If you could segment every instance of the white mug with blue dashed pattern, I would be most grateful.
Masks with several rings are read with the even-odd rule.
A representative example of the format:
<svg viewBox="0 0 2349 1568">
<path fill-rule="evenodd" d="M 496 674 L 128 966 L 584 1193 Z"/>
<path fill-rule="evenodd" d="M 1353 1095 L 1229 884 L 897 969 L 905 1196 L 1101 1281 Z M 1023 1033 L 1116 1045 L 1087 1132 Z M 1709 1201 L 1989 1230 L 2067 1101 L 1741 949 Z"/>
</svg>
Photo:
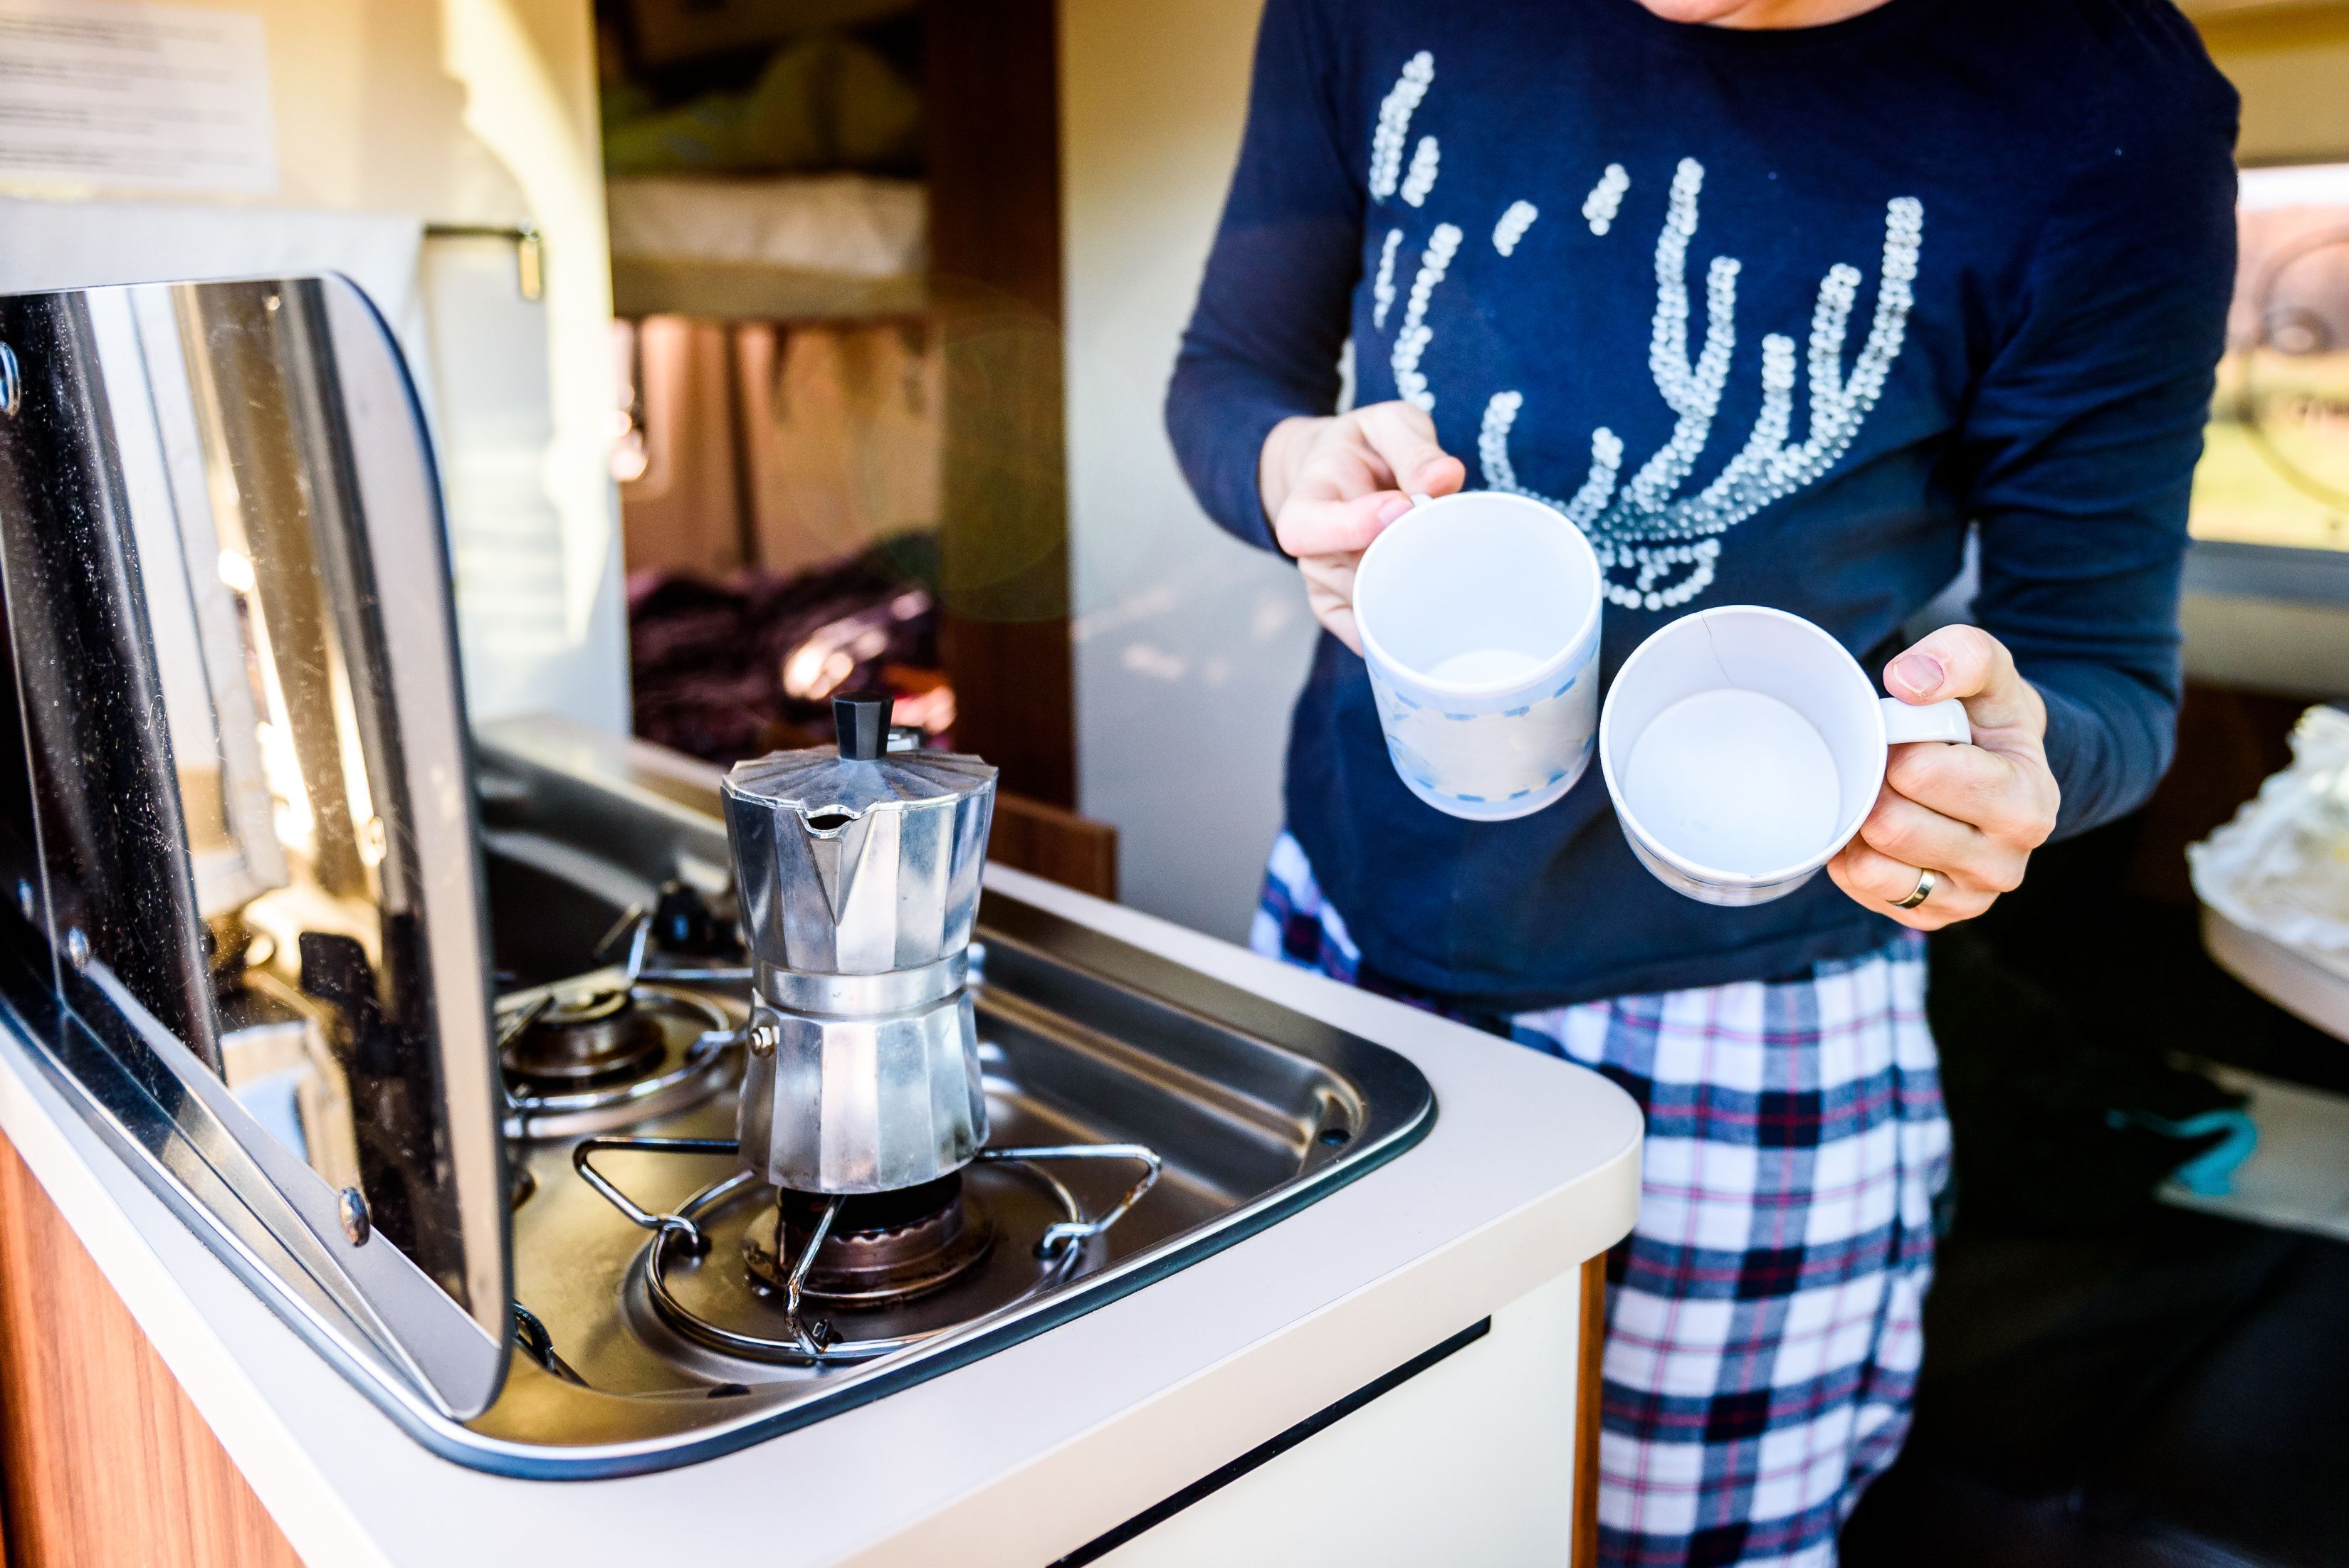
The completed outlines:
<svg viewBox="0 0 2349 1568">
<path fill-rule="evenodd" d="M 1601 583 L 1596 554 L 1579 530 L 1557 510 L 1522 496 L 1470 490 L 1433 500 L 1423 499 L 1375 539 L 1360 562 L 1353 590 L 1354 614 L 1388 750 L 1403 782 L 1424 803 L 1458 818 L 1495 822 L 1533 814 L 1564 797 L 1588 767 L 1597 727 Z"/>
</svg>

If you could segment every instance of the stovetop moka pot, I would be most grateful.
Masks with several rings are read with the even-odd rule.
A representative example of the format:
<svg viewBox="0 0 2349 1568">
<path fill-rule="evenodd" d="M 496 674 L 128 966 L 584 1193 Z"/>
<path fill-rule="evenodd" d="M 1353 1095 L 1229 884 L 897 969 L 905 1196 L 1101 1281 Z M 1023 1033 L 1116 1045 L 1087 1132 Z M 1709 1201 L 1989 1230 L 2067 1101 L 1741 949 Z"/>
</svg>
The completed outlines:
<svg viewBox="0 0 2349 1568">
<path fill-rule="evenodd" d="M 844 1195 L 892 1191 L 939 1179 L 969 1163 L 988 1139 L 973 1012 L 966 986 L 968 949 L 994 800 L 998 770 L 973 756 L 926 751 L 888 752 L 886 698 L 856 696 L 835 700 L 838 746 L 776 754 L 734 767 L 722 789 L 744 939 L 753 963 L 756 1004 L 740 1125 L 743 1160 L 771 1183 L 802 1191 Z"/>
</svg>

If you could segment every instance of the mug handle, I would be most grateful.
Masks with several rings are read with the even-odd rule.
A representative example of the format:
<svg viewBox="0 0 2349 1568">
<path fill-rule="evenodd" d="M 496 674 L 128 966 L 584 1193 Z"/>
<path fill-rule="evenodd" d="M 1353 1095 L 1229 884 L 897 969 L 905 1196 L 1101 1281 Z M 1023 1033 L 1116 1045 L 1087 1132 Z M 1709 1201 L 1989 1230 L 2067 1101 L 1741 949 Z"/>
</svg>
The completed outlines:
<svg viewBox="0 0 2349 1568">
<path fill-rule="evenodd" d="M 1927 742 L 1971 744 L 1972 737 L 1963 703 L 1958 699 L 1948 699 L 1920 706 L 1888 697 L 1879 700 L 1888 744 Z"/>
</svg>

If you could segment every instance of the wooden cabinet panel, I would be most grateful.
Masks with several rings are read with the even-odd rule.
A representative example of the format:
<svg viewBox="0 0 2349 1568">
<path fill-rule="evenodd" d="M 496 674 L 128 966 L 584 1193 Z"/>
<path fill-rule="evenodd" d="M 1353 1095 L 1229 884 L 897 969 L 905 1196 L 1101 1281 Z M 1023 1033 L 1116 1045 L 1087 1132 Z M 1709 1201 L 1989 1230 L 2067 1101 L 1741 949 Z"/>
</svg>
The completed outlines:
<svg viewBox="0 0 2349 1568">
<path fill-rule="evenodd" d="M 82 1568 L 117 1564 L 160 1568 L 299 1568 L 297 1556 L 83 1247 L 12 1147 L 0 1138 L 0 1483 L 5 1483 L 7 1568 Z"/>
<path fill-rule="evenodd" d="M 1582 1264 L 1579 1360 L 1578 1388 L 1573 1568 L 1599 1568 L 1598 1497 L 1604 1346 L 1607 1315 L 1607 1253 L 1600 1253 Z"/>
<path fill-rule="evenodd" d="M 1064 418 L 1057 16 L 1054 0 L 928 0 L 925 9 L 926 100 L 933 319 L 942 335 L 941 579 L 947 612 L 942 651 L 957 701 L 956 745 L 999 766 L 1004 789 L 1068 809 L 1077 805 Z"/>
<path fill-rule="evenodd" d="M 1117 832 L 1114 827 L 1023 796 L 999 791 L 988 850 L 988 860 L 1112 902 L 1117 898 Z"/>
</svg>

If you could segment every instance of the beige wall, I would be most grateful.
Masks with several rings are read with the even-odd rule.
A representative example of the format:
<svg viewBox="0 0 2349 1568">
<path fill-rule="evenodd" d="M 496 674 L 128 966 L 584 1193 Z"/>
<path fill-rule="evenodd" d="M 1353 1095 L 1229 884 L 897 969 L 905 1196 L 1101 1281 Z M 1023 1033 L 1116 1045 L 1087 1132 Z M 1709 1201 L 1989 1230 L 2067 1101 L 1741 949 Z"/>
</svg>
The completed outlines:
<svg viewBox="0 0 2349 1568">
<path fill-rule="evenodd" d="M 219 197 L 0 181 L 0 193 L 68 202 L 89 197 L 187 206 L 397 213 L 421 224 L 535 225 L 544 238 L 544 298 L 520 297 L 512 245 L 502 241 L 429 242 L 420 272 L 422 319 L 398 322 L 431 410 L 449 506 L 470 699 L 487 714 L 546 708 L 615 728 L 626 727 L 626 647 L 620 600 L 616 502 L 607 469 L 609 290 L 590 0 L 206 0 L 214 7 L 258 14 L 264 25 L 280 182 L 268 196 Z M 284 267 L 307 242 L 281 224 L 263 249 L 266 220 L 255 215 L 256 271 Z M 174 276 L 172 244 L 160 237 L 130 275 Z M 211 276 L 240 268 L 210 251 L 200 270 Z M 337 254 L 331 233 L 316 249 L 329 261 Z M 178 276 L 200 269 L 181 254 Z"/>
<path fill-rule="evenodd" d="M 2246 165 L 2299 161 L 2349 160 L 2349 4 L 2324 3 L 2208 4 L 2192 7 L 2216 62 L 2243 94 L 2243 114 L 2240 157 Z"/>
<path fill-rule="evenodd" d="M 613 394 L 609 257 L 605 212 L 594 36 L 589 0 L 439 0 L 447 74 L 464 85 L 464 128 L 518 189 L 522 210 L 545 237 L 543 321 L 526 324 L 543 334 L 544 379 L 530 386 L 522 404 L 484 407 L 475 422 L 485 483 L 455 520 L 460 631 L 466 641 L 468 699 L 479 716 L 551 710 L 625 732 L 629 727 L 617 499 L 608 465 Z M 442 197 L 452 202 L 493 203 L 494 182 L 474 178 L 474 160 L 462 142 L 448 160 Z M 493 300 L 469 290 L 467 314 L 488 313 L 479 343 L 499 343 L 498 321 L 512 314 L 502 284 Z M 548 583 L 525 617 L 510 613 L 517 571 L 538 573 Z M 452 406 L 466 368 L 444 363 L 440 375 Z M 466 325 L 445 335 L 459 343 L 477 340 Z M 380 6 L 388 0 L 334 0 Z"/>
<path fill-rule="evenodd" d="M 260 15 L 265 27 L 280 175 L 278 193 L 249 200 L 272 205 L 412 211 L 432 221 L 511 222 L 527 214 L 518 187 L 486 148 L 464 129 L 467 88 L 449 70 L 444 56 L 441 6 L 425 0 L 204 0 L 208 8 L 246 11 Z M 22 194 L 88 194 L 53 183 L 0 181 L 0 188 Z"/>
<path fill-rule="evenodd" d="M 1245 935 L 1268 848 L 1277 829 L 1287 717 L 1310 650 L 1311 628 L 1294 569 L 1222 533 L 1197 508 L 1177 470 L 1160 418 L 1164 393 L 1237 150 L 1259 0 L 1061 0 L 1061 15 L 1068 439 L 1081 809 L 1121 828 L 1121 890 L 1127 903 L 1222 936 Z"/>
</svg>

